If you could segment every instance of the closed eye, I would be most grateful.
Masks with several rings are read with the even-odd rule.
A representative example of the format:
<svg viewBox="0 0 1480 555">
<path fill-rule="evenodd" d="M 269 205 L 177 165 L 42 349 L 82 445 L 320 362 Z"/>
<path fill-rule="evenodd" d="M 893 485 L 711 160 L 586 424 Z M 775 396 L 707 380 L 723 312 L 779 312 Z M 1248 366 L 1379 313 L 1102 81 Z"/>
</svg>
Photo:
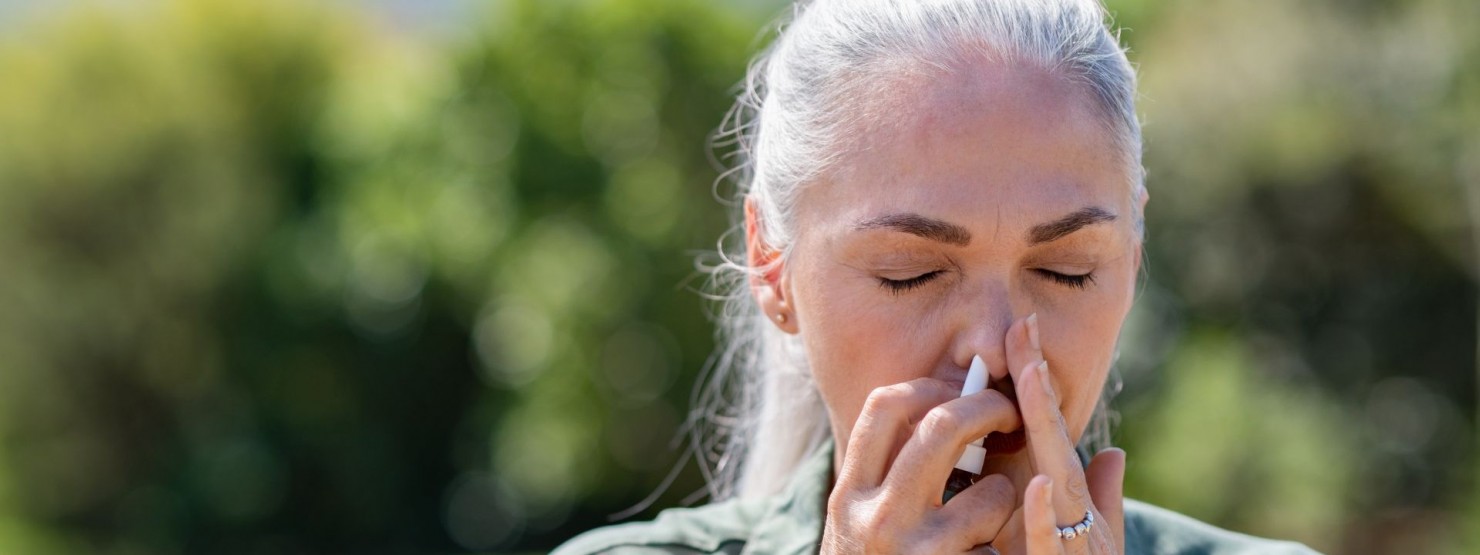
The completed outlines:
<svg viewBox="0 0 1480 555">
<path fill-rule="evenodd" d="M 1093 272 L 1078 275 L 1066 274 L 1044 269 L 1034 269 L 1033 271 L 1043 277 L 1060 285 L 1083 290 L 1089 285 L 1094 283 L 1094 277 Z"/>
<path fill-rule="evenodd" d="M 917 288 L 925 284 L 939 276 L 943 272 L 940 270 L 935 270 L 910 278 L 901 280 L 897 280 L 885 278 L 879 278 L 881 286 L 888 290 L 892 294 L 897 295 Z"/>
</svg>

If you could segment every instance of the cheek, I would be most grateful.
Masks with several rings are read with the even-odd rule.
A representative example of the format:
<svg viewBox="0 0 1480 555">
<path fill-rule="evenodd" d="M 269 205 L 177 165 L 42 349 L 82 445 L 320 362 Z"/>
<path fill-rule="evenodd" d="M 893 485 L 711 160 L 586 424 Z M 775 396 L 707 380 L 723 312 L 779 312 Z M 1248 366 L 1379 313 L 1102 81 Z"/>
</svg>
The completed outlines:
<svg viewBox="0 0 1480 555">
<path fill-rule="evenodd" d="M 911 303 L 899 302 L 881 290 L 871 277 L 854 275 L 851 271 L 831 267 L 826 274 L 801 265 L 795 269 L 793 294 L 801 336 L 818 388 L 834 419 L 844 430 L 855 420 L 870 392 L 879 387 L 931 375 L 933 367 L 928 353 L 936 351 L 925 346 L 941 342 L 945 334 L 936 329 L 938 320 Z"/>
<path fill-rule="evenodd" d="M 1066 422 L 1072 431 L 1081 432 L 1088 423 L 1099 400 L 1114 356 L 1119 334 L 1130 300 L 1129 290 L 1118 283 L 1105 283 L 1118 280 L 1102 280 L 1094 298 L 1055 307 L 1047 314 L 1040 313 L 1041 335 L 1046 357 L 1049 361 L 1059 393 Z"/>
</svg>

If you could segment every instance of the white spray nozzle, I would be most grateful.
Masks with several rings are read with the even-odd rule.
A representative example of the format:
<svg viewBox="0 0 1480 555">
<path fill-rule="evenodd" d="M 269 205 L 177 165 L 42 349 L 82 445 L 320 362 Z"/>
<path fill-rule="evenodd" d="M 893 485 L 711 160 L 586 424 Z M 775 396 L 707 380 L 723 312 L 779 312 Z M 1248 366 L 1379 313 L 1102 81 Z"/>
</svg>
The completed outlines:
<svg viewBox="0 0 1480 555">
<path fill-rule="evenodd" d="M 961 392 L 962 397 L 977 393 L 986 389 L 988 377 L 988 370 L 986 365 L 979 355 L 973 357 L 972 361 Z"/>
<path fill-rule="evenodd" d="M 973 358 L 961 392 L 962 397 L 977 393 L 987 388 L 988 369 L 984 361 L 978 355 Z M 986 452 L 983 446 L 983 438 L 968 444 L 955 467 L 973 474 L 980 474 L 983 466 Z"/>
</svg>

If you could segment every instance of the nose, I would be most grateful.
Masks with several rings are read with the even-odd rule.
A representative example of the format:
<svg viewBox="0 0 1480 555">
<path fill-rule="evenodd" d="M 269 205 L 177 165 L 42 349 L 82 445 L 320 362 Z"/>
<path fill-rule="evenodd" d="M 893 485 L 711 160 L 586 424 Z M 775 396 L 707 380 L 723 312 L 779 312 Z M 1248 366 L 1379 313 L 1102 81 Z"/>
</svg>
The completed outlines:
<svg viewBox="0 0 1480 555">
<path fill-rule="evenodd" d="M 963 371 L 968 368 L 973 356 L 980 356 L 987 365 L 993 379 L 999 379 L 1007 374 L 1007 359 L 1005 341 L 1006 334 L 1014 321 L 1018 318 L 1015 305 L 1007 287 L 995 284 L 982 287 L 979 294 L 969 301 L 961 304 L 953 320 L 956 325 L 956 339 L 953 346 L 952 359 Z"/>
</svg>

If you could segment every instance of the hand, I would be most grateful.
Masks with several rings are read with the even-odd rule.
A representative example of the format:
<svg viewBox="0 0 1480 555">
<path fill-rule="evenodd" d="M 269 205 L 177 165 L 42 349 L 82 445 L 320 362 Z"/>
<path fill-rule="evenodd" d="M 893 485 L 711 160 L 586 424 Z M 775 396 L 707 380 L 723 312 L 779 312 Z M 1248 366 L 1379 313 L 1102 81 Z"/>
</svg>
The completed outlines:
<svg viewBox="0 0 1480 555">
<path fill-rule="evenodd" d="M 1105 449 L 1092 459 L 1087 469 L 1082 469 L 1063 416 L 1051 373 L 1039 343 L 1036 314 L 1014 324 L 1007 334 L 1007 353 L 1025 428 L 1035 475 L 1024 492 L 1024 502 L 994 545 L 1003 554 L 1053 555 L 1058 554 L 1124 554 L 1124 536 L 1122 488 L 1126 454 L 1118 449 Z M 1086 511 L 1093 513 L 1095 524 L 1085 535 L 1069 540 L 1060 539 L 1055 533 L 1059 528 L 1071 526 L 1083 519 Z"/>
<path fill-rule="evenodd" d="M 1003 474 L 985 477 L 943 504 L 942 495 L 946 480 L 966 445 L 991 433 L 1017 430 L 1023 426 L 1016 406 L 1001 393 L 991 390 L 959 398 L 959 389 L 939 380 L 924 378 L 876 389 L 869 395 L 851 433 L 841 469 L 829 500 L 821 547 L 821 553 L 991 553 L 987 544 L 995 540 L 1018 505 L 1013 485 Z"/>
</svg>

